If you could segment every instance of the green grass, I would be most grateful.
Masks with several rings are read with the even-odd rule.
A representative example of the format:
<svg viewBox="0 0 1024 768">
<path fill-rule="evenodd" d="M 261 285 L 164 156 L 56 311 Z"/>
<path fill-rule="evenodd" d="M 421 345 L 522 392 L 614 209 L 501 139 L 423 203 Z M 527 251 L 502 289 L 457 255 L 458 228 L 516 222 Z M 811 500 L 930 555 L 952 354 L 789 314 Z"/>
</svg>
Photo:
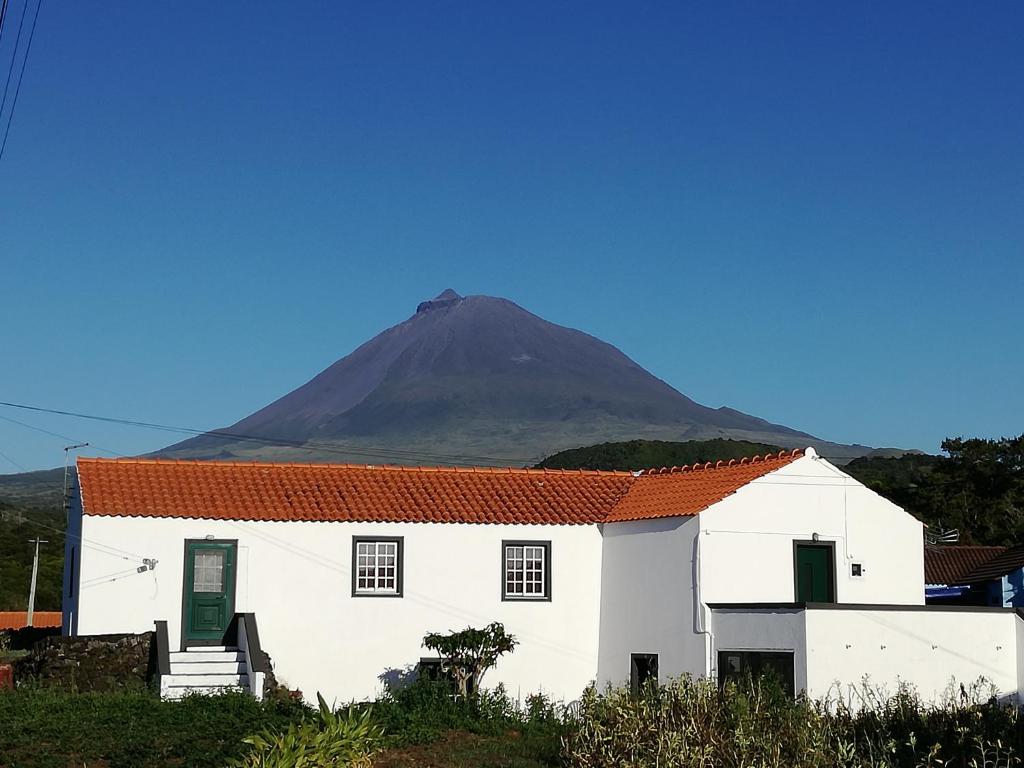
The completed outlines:
<svg viewBox="0 0 1024 768">
<path fill-rule="evenodd" d="M 77 694 L 51 689 L 22 689 L 12 692 L 0 692 L 0 766 L 7 768 L 66 768 L 70 765 L 106 766 L 110 768 L 163 768 L 169 766 L 222 768 L 229 759 L 240 757 L 245 750 L 242 739 L 266 727 L 281 727 L 301 718 L 307 710 L 295 704 L 271 702 L 262 705 L 246 694 L 232 694 L 216 697 L 193 697 L 181 702 L 163 702 L 148 692 L 128 693 Z"/>
<path fill-rule="evenodd" d="M 61 768 L 89 766 L 108 768 L 221 768 L 249 751 L 241 739 L 269 729 L 281 730 L 310 716 L 312 710 L 292 701 L 272 701 L 260 704 L 245 694 L 189 698 L 181 702 L 163 702 L 147 691 L 124 693 L 72 693 L 58 689 L 26 688 L 0 693 L 0 765 L 4 768 Z M 491 766 L 495 768 L 534 768 L 557 765 L 562 728 L 548 702 L 533 699 L 525 710 L 519 710 L 503 691 L 491 692 L 468 701 L 452 699 L 447 685 L 422 683 L 385 698 L 373 706 L 374 721 L 384 728 L 386 751 L 374 763 L 381 765 Z"/>
</svg>

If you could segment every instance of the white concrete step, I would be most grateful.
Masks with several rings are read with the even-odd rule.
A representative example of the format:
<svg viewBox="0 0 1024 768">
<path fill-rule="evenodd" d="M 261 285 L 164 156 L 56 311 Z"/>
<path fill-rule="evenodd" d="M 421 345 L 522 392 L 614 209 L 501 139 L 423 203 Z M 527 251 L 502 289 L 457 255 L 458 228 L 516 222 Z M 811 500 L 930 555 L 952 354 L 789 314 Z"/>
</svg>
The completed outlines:
<svg viewBox="0 0 1024 768">
<path fill-rule="evenodd" d="M 247 669 L 244 660 L 233 660 L 231 661 L 218 661 L 180 662 L 172 661 L 170 667 L 170 674 L 175 675 L 234 674 L 244 673 Z"/>
<path fill-rule="evenodd" d="M 187 646 L 185 649 L 186 652 L 195 652 L 199 653 L 208 652 L 236 652 L 240 649 L 236 646 L 212 646 L 200 645 L 198 646 Z"/>
<path fill-rule="evenodd" d="M 236 650 L 200 651 L 189 650 L 182 652 L 173 652 L 169 653 L 169 659 L 172 665 L 176 663 L 190 663 L 235 662 L 244 661 L 245 655 L 241 652 Z"/>
<path fill-rule="evenodd" d="M 162 698 L 166 700 L 178 700 L 188 695 L 203 695 L 212 696 L 222 694 L 235 688 L 228 686 L 174 686 L 165 688 L 162 694 Z"/>
<path fill-rule="evenodd" d="M 176 674 L 172 668 L 172 674 L 164 676 L 160 682 L 170 688 L 180 687 L 199 688 L 224 687 L 248 687 L 248 676 L 244 674 Z"/>
</svg>

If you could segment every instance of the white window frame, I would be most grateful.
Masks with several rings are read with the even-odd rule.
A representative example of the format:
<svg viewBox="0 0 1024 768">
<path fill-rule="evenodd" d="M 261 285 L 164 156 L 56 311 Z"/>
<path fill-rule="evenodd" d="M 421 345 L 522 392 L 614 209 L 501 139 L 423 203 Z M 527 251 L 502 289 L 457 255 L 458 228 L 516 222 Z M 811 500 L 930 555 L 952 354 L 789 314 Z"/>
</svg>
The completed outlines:
<svg viewBox="0 0 1024 768">
<path fill-rule="evenodd" d="M 404 542 L 402 537 L 353 536 L 352 545 L 352 597 L 401 597 L 403 593 L 404 567 Z M 386 562 L 388 558 L 392 558 L 391 563 Z"/>
<path fill-rule="evenodd" d="M 501 592 L 503 601 L 515 601 L 542 602 L 551 600 L 551 541 L 515 541 L 507 540 L 502 542 L 501 555 Z M 530 591 L 531 585 L 535 590 Z"/>
</svg>

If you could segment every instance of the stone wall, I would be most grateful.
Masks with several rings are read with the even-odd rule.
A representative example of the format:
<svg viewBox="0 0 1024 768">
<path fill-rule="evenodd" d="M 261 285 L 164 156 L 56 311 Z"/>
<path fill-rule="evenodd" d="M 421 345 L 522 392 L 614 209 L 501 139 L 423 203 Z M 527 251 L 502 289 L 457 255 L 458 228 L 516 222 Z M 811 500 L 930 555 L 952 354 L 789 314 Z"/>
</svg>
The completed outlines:
<svg viewBox="0 0 1024 768">
<path fill-rule="evenodd" d="M 81 691 L 112 691 L 144 688 L 148 686 L 156 671 L 154 632 L 138 635 L 113 635 L 70 637 L 50 637 L 37 642 L 29 655 L 15 663 L 15 679 L 19 684 L 31 680 L 42 686 L 52 686 Z"/>
</svg>

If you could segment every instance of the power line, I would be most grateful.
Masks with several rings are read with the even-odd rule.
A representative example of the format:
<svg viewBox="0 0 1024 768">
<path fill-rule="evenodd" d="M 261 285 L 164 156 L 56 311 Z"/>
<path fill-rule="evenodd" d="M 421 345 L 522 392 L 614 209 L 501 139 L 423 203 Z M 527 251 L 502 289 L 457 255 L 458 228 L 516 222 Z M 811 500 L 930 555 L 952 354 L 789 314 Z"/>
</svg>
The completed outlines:
<svg viewBox="0 0 1024 768">
<path fill-rule="evenodd" d="M 369 446 L 365 447 L 355 446 L 347 447 L 338 443 L 307 442 L 239 433 L 222 430 L 207 430 L 84 413 L 4 401 L 0 401 L 0 406 L 50 414 L 162 431 L 269 445 L 290 447 L 348 456 L 356 455 L 395 460 L 429 460 L 447 463 L 469 461 L 513 463 L 534 461 L 535 457 L 500 457 L 465 454 L 443 454 L 403 449 L 395 449 Z"/>
<path fill-rule="evenodd" d="M 20 92 L 24 74 L 31 48 L 41 6 L 42 0 L 37 0 L 36 9 L 34 14 L 24 57 L 23 58 L 17 84 L 2 143 L 0 143 L 0 161 L 2 159 L 13 120 L 16 106 Z M 28 0 L 25 0 L 25 7 L 27 8 Z M 24 7 L 23 12 L 22 21 L 24 18 Z M 12 67 L 14 60 L 12 56 Z M 5 99 L 6 97 L 6 86 L 5 88 Z M 19 27 L 19 37 L 20 35 L 20 25 Z"/>
<path fill-rule="evenodd" d="M 14 466 L 21 470 L 23 472 L 28 472 L 29 470 L 25 467 L 8 456 L 4 452 L 0 451 L 0 458 L 4 459 Z"/>
<path fill-rule="evenodd" d="M 59 439 L 63 441 L 80 442 L 84 442 L 73 437 L 50 431 L 43 428 L 26 423 L 6 416 L 0 415 L 0 420 L 6 421 L 28 429 L 42 433 Z M 90 446 L 103 453 L 107 453 L 119 457 L 123 457 L 126 455 L 95 445 Z"/>
<path fill-rule="evenodd" d="M 16 59 L 28 6 L 29 0 L 25 0 L 23 6 L 18 29 L 12 52 L 2 98 L 0 101 L 0 118 L 2 118 L 3 111 L 5 107 L 12 75 L 15 67 Z M 7 0 L 4 0 L 4 9 L 6 12 Z"/>
<path fill-rule="evenodd" d="M 2 41 L 3 28 L 7 10 L 8 6 L 8 0 L 3 0 L 2 5 L 0 8 L 0 41 Z"/>
</svg>

